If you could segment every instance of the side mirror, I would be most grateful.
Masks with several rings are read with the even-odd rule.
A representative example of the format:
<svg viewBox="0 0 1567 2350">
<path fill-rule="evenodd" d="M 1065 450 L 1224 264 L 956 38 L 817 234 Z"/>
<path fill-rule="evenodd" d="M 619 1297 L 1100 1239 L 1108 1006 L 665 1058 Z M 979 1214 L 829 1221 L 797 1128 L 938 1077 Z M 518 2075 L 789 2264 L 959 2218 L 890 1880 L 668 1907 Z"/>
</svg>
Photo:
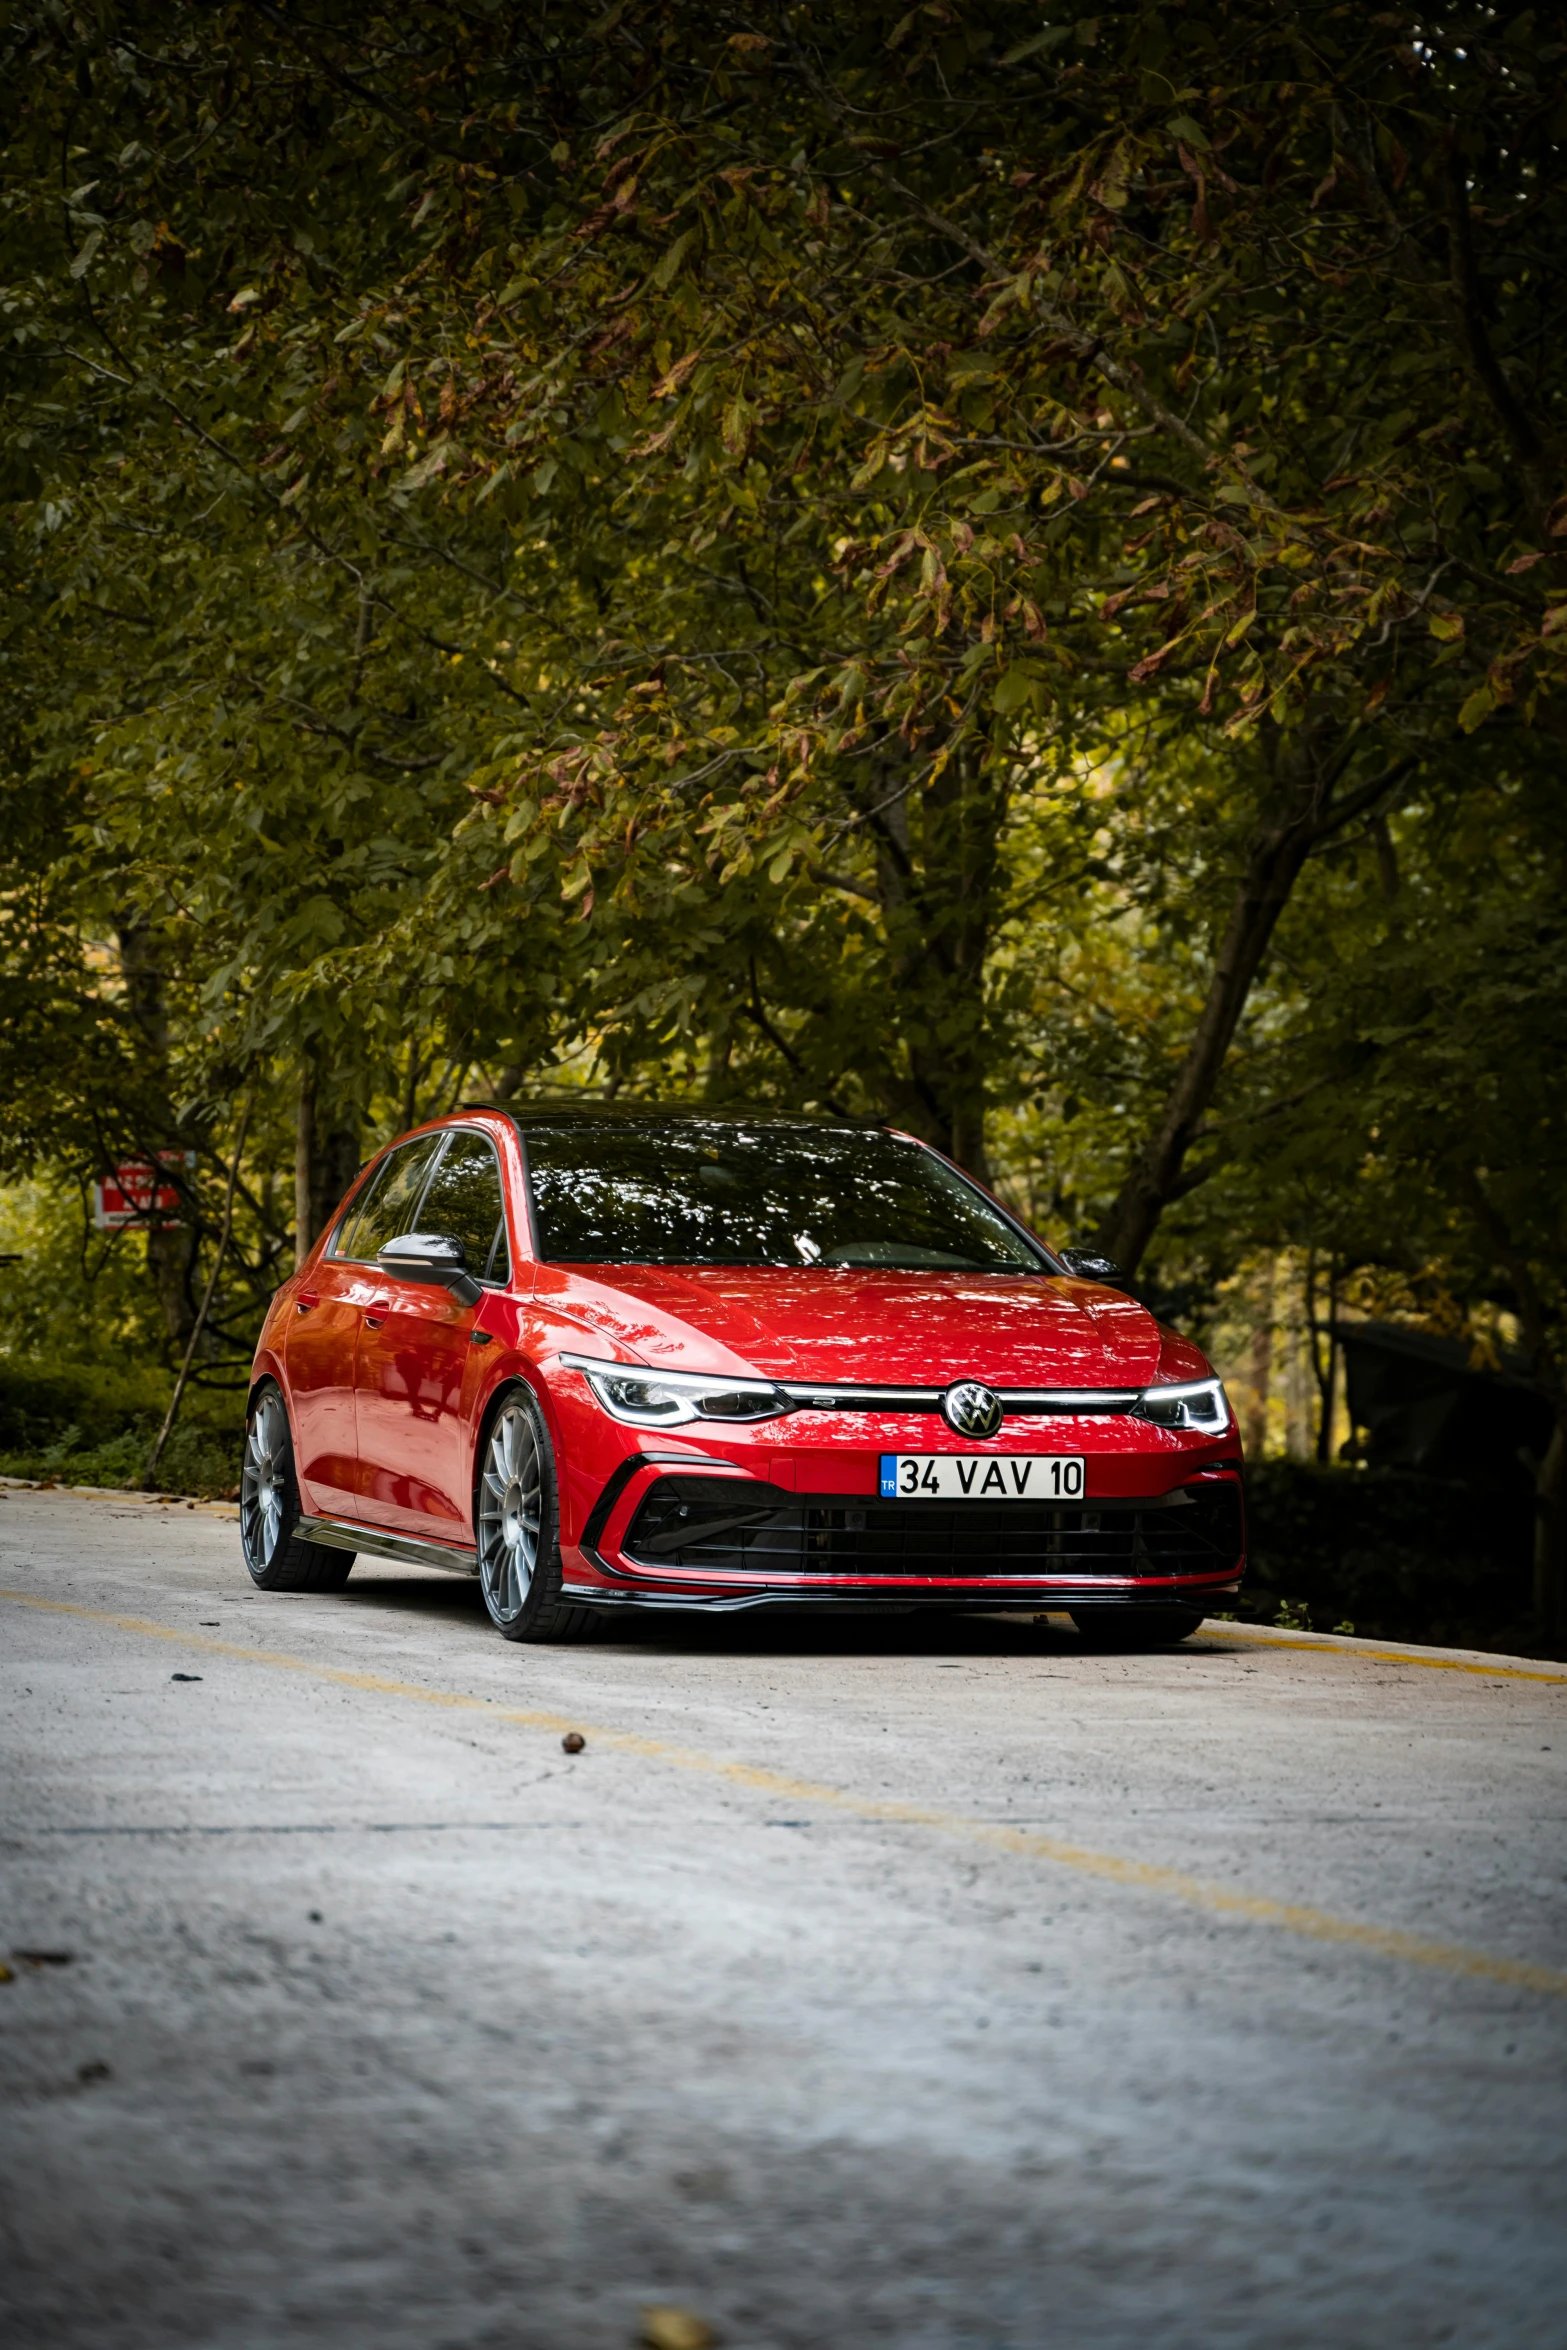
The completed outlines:
<svg viewBox="0 0 1567 2350">
<path fill-rule="evenodd" d="M 1055 1252 L 1067 1272 L 1076 1278 L 1101 1282 L 1110 1286 L 1127 1287 L 1127 1278 L 1122 1267 L 1113 1259 L 1094 1250 L 1080 1249 L 1062 1249 Z"/>
<path fill-rule="evenodd" d="M 464 1304 L 475 1303 L 483 1291 L 468 1269 L 465 1245 L 458 1237 L 449 1234 L 416 1232 L 399 1235 L 385 1243 L 378 1253 L 377 1264 L 392 1277 L 446 1286 Z"/>
</svg>

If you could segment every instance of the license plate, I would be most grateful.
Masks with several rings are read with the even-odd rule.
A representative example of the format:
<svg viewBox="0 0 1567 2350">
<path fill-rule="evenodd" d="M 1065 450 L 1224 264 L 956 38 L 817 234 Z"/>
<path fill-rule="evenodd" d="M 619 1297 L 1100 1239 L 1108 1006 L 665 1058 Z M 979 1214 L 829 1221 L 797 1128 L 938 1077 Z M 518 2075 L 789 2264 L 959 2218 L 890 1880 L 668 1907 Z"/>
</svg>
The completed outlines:
<svg viewBox="0 0 1567 2350">
<path fill-rule="evenodd" d="M 1081 1501 L 1085 1491 L 1084 1456 L 957 1455 L 880 1455 L 880 1498 L 889 1499 L 960 1501 Z"/>
</svg>

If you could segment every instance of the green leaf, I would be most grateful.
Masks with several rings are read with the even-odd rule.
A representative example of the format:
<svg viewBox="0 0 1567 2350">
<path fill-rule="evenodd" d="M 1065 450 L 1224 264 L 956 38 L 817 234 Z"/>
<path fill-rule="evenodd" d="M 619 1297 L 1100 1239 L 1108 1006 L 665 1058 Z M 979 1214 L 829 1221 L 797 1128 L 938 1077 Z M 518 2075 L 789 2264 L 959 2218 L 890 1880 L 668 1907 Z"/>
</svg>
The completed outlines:
<svg viewBox="0 0 1567 2350">
<path fill-rule="evenodd" d="M 1015 46 L 1004 54 L 1000 62 L 1004 65 L 1016 64 L 1032 56 L 1050 51 L 1072 38 L 1075 27 L 1069 24 L 1047 27 Z"/>
<path fill-rule="evenodd" d="M 651 273 L 651 282 L 663 289 L 667 289 L 680 269 L 683 260 L 698 233 L 693 229 L 688 229 L 675 239 L 655 265 Z"/>
<path fill-rule="evenodd" d="M 756 411 L 740 391 L 736 391 L 724 413 L 721 428 L 724 446 L 733 457 L 744 457 L 750 449 L 755 425 Z"/>
<path fill-rule="evenodd" d="M 1030 663 L 1016 662 L 1007 668 L 993 691 L 992 706 L 1000 715 L 1011 715 L 1025 708 L 1041 706 L 1048 693 L 1048 688 L 1042 673 Z"/>
</svg>

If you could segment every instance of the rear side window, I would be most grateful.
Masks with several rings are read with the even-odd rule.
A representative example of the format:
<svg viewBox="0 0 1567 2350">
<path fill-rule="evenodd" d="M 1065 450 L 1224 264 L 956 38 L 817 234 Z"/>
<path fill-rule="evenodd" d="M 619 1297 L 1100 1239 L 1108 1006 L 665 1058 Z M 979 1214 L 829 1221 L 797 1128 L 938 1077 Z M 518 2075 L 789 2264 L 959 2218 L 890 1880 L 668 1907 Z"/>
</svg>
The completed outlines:
<svg viewBox="0 0 1567 2350">
<path fill-rule="evenodd" d="M 387 1156 L 358 1209 L 351 1216 L 338 1241 L 336 1255 L 366 1262 L 373 1260 L 384 1243 L 408 1228 L 433 1156 L 443 1138 L 439 1133 L 405 1144 Z"/>
<path fill-rule="evenodd" d="M 464 1244 L 469 1270 L 478 1277 L 503 1282 L 510 1277 L 499 1164 L 491 1143 L 479 1134 L 454 1133 L 422 1203 L 419 1218 L 420 1230 L 454 1236 Z"/>
</svg>

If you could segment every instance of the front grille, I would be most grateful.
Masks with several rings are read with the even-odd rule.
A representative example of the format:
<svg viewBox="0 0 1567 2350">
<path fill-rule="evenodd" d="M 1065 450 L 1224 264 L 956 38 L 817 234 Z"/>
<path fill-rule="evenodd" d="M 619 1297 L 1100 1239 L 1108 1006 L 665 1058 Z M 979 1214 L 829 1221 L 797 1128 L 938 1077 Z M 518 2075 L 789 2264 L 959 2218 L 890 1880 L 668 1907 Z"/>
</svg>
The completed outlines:
<svg viewBox="0 0 1567 2350">
<path fill-rule="evenodd" d="M 670 1568 L 855 1577 L 932 1577 L 1197 1575 L 1236 1570 L 1243 1548 L 1241 1496 L 1236 1483 L 1191 1485 L 1156 1499 L 1058 1507 L 1041 1504 L 930 1504 L 830 1496 L 799 1499 L 775 1487 L 739 1486 L 726 1480 L 673 1476 L 659 1480 L 644 1498 L 623 1545 L 628 1561 Z"/>
</svg>

